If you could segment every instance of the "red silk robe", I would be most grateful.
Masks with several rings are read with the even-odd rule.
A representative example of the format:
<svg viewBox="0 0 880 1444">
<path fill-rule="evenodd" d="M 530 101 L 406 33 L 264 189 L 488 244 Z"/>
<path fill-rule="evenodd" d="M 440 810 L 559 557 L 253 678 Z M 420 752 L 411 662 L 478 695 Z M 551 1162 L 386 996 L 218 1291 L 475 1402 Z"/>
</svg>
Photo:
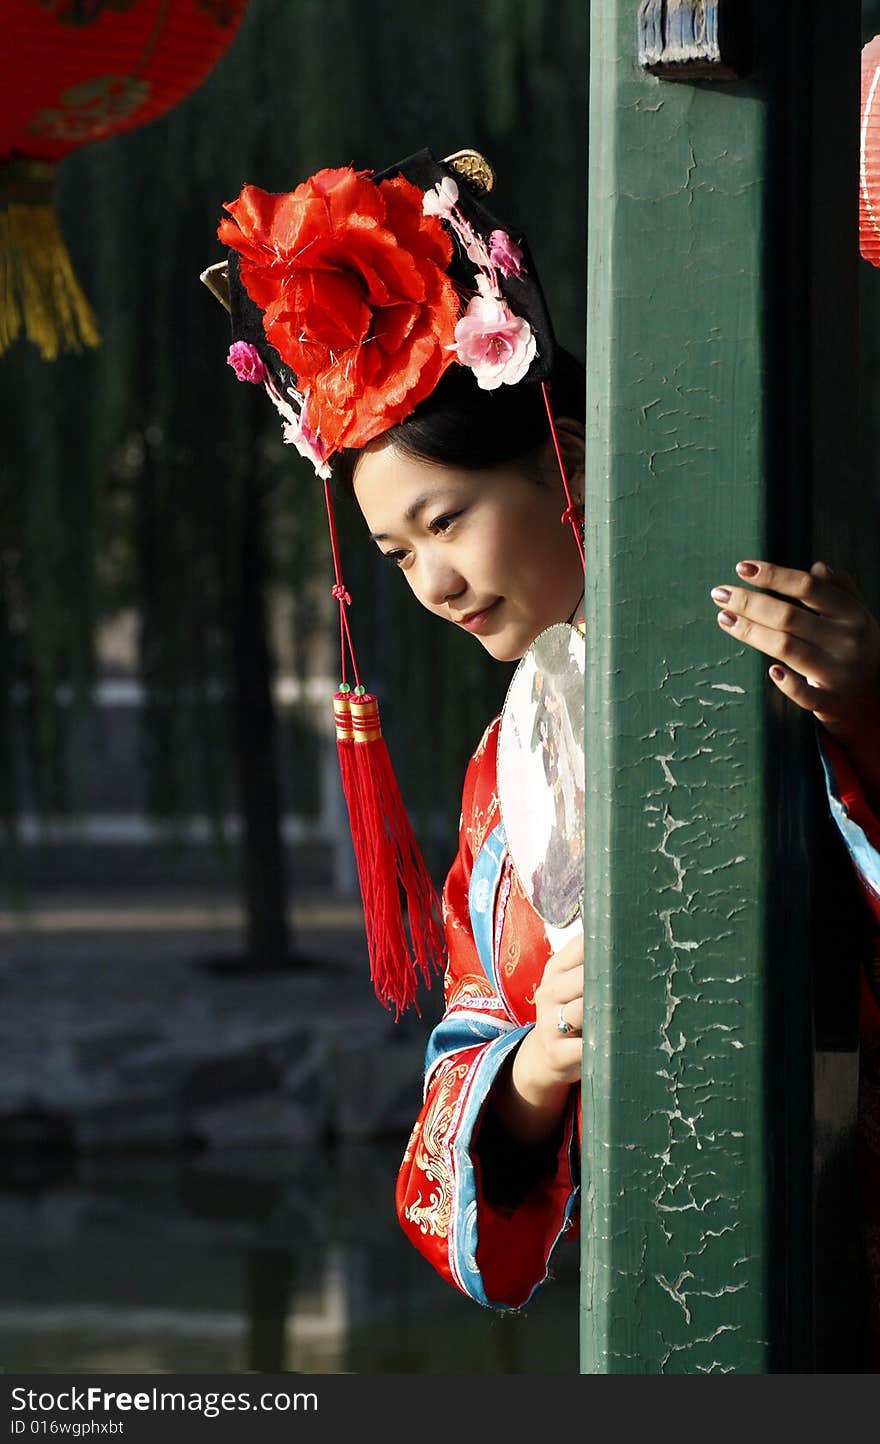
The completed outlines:
<svg viewBox="0 0 880 1444">
<path fill-rule="evenodd" d="M 470 762 L 465 780 L 458 855 L 446 881 L 443 898 L 448 947 L 444 1015 L 428 1042 L 423 1106 L 409 1140 L 397 1182 L 397 1210 L 404 1232 L 444 1278 L 480 1303 L 506 1309 L 520 1308 L 549 1274 L 554 1249 L 561 1238 L 577 1228 L 580 1116 L 575 1089 L 553 1160 L 514 1207 L 491 1201 L 482 1176 L 479 1131 L 491 1118 L 486 1106 L 499 1069 L 535 1021 L 534 994 L 547 960 L 576 929 L 548 929 L 522 893 L 504 844 L 496 785 L 496 759 L 499 719 L 492 721 Z M 831 810 L 880 927 L 880 821 L 872 813 L 845 752 L 820 729 L 819 740 Z M 880 1009 L 866 977 L 863 982 L 861 1129 L 863 1141 L 866 1227 L 873 1299 L 880 1302 Z M 874 1323 L 880 1340 L 880 1316 Z"/>
<path fill-rule="evenodd" d="M 579 1167 L 579 1139 L 573 1093 L 553 1176 L 542 1178 L 515 1209 L 489 1202 L 484 1191 L 477 1141 L 490 1091 L 501 1067 L 535 1020 L 534 994 L 548 959 L 572 930 L 548 930 L 521 891 L 504 844 L 496 785 L 496 759 L 499 719 L 488 727 L 470 763 L 465 778 L 459 852 L 444 886 L 443 905 L 448 947 L 444 1016 L 431 1035 L 427 1049 L 424 1104 L 406 1149 L 397 1184 L 398 1216 L 409 1238 L 447 1280 L 479 1302 L 501 1308 L 521 1307 L 547 1276 L 551 1254 L 559 1238 L 573 1226 Z"/>
</svg>

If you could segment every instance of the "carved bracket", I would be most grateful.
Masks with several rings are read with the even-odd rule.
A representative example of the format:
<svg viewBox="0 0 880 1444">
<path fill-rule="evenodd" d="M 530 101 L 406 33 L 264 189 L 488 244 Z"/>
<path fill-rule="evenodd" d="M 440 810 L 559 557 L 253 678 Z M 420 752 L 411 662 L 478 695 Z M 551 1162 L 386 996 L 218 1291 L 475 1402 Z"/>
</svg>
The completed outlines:
<svg viewBox="0 0 880 1444">
<path fill-rule="evenodd" d="M 645 70 L 666 80 L 728 80 L 743 77 L 745 64 L 745 0 L 641 0 L 639 11 L 639 64 Z"/>
</svg>

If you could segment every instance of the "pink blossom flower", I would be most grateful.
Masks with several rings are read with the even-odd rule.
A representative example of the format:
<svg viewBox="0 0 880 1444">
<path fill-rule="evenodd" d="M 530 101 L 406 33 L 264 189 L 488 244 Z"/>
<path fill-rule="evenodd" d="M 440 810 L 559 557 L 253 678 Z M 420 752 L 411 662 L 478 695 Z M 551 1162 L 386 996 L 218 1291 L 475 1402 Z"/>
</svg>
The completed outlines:
<svg viewBox="0 0 880 1444">
<path fill-rule="evenodd" d="M 299 411 L 293 404 L 279 393 L 270 375 L 267 373 L 264 388 L 283 421 L 294 423 L 298 421 Z M 296 393 L 291 391 L 292 396 L 297 402 L 301 407 L 301 399 Z"/>
<path fill-rule="evenodd" d="M 489 240 L 489 253 L 492 264 L 506 277 L 520 278 L 523 273 L 523 250 L 504 230 L 497 229 L 491 232 Z"/>
<path fill-rule="evenodd" d="M 489 251 L 483 239 L 468 226 L 468 233 L 465 237 L 465 250 L 468 257 L 478 270 L 488 270 L 491 264 Z"/>
<path fill-rule="evenodd" d="M 291 392 L 292 400 L 285 398 L 276 388 L 268 373 L 264 389 L 283 419 L 282 434 L 284 443 L 294 445 L 299 454 L 310 461 L 320 479 L 329 479 L 332 473 L 326 462 L 329 448 L 308 423 L 305 416 L 305 405 L 299 393 Z"/>
<path fill-rule="evenodd" d="M 528 321 L 514 315 L 503 300 L 480 294 L 472 298 L 455 329 L 456 353 L 458 360 L 473 371 L 480 389 L 495 389 L 502 384 L 516 384 L 525 376 L 537 352 L 536 340 Z"/>
<path fill-rule="evenodd" d="M 267 378 L 267 369 L 256 347 L 249 343 L 242 341 L 236 341 L 230 347 L 227 359 L 228 363 L 234 370 L 238 380 L 261 385 Z"/>
<path fill-rule="evenodd" d="M 306 422 L 304 407 L 300 414 L 293 413 L 293 419 L 286 422 L 283 428 L 283 438 L 285 443 L 293 445 L 301 456 L 311 462 L 317 475 L 322 479 L 329 479 L 331 475 L 330 467 L 326 464 L 327 448 L 325 444 Z"/>
<path fill-rule="evenodd" d="M 424 194 L 422 207 L 424 215 L 434 215 L 450 219 L 458 201 L 459 190 L 455 181 L 448 177 L 447 176 Z"/>
</svg>

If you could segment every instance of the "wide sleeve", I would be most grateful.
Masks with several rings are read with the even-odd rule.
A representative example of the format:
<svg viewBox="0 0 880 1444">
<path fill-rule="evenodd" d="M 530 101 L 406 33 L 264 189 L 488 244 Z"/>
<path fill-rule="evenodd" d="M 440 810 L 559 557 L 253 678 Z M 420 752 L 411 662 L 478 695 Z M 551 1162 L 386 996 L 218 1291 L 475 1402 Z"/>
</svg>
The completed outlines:
<svg viewBox="0 0 880 1444">
<path fill-rule="evenodd" d="M 472 908 L 485 906 L 484 878 L 474 879 L 474 853 L 486 816 L 480 784 L 486 765 L 485 738 L 468 769 L 465 785 L 459 851 L 444 888 L 443 908 L 447 947 L 444 1015 L 430 1036 L 427 1049 L 423 1104 L 407 1146 L 397 1182 L 396 1200 L 399 1219 L 407 1236 L 447 1281 L 481 1304 L 511 1311 L 523 1306 L 548 1275 L 550 1258 L 558 1239 L 571 1227 L 577 1196 L 578 1139 L 574 1104 L 567 1115 L 555 1160 L 546 1168 L 538 1168 L 535 1181 L 515 1207 L 489 1201 L 483 1182 L 479 1142 L 495 1082 L 503 1066 L 534 1023 L 518 1024 L 492 981 L 492 968 L 483 966 L 472 920 Z"/>
<path fill-rule="evenodd" d="M 876 922 L 878 945 L 875 949 L 874 968 L 865 967 L 862 978 L 861 1029 L 863 1043 L 880 1045 L 880 999 L 877 994 L 876 954 L 880 945 L 880 821 L 870 806 L 855 769 L 845 749 L 821 727 L 817 727 L 817 743 L 822 763 L 831 814 L 855 868 L 864 896 Z"/>
<path fill-rule="evenodd" d="M 845 749 L 819 727 L 817 737 L 832 816 L 850 855 L 867 902 L 875 919 L 874 955 L 861 971 L 859 1098 L 859 1148 L 863 1215 L 862 1222 L 866 1299 L 866 1340 L 867 1368 L 880 1371 L 880 820 L 870 806 L 856 771 Z"/>
</svg>

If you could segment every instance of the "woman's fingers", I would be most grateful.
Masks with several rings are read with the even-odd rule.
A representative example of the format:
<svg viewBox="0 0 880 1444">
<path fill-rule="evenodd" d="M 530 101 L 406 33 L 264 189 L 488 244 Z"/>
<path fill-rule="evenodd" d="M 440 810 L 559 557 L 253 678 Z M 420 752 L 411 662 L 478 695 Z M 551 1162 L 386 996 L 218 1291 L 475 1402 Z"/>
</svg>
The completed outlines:
<svg viewBox="0 0 880 1444">
<path fill-rule="evenodd" d="M 766 654 L 790 673 L 800 673 L 813 692 L 792 684 L 788 695 L 799 704 L 816 712 L 816 689 L 844 698 L 864 684 L 865 672 L 873 669 L 878 648 L 877 625 L 860 596 L 856 582 L 847 573 L 834 573 L 827 563 L 818 560 L 807 573 L 764 562 L 739 562 L 737 570 L 753 587 L 717 586 L 711 590 L 719 626 L 739 641 Z M 784 595 L 775 595 L 758 587 L 766 587 Z M 783 678 L 772 674 L 778 687 Z"/>
<path fill-rule="evenodd" d="M 769 676 L 781 692 L 798 706 L 817 715 L 818 720 L 822 720 L 821 691 L 812 685 L 802 676 L 777 663 L 769 669 Z"/>
<path fill-rule="evenodd" d="M 787 631 L 781 631 L 725 609 L 718 613 L 718 624 L 733 637 L 810 678 L 814 683 L 829 689 L 835 686 L 839 678 L 839 665 L 840 653 L 835 657 L 823 648 Z"/>
<path fill-rule="evenodd" d="M 567 1028 L 573 1032 L 581 1034 L 583 1025 L 583 999 L 581 997 L 560 1006 L 557 1013 L 557 1030 L 561 1036 L 570 1036 L 560 1024 L 565 1024 Z"/>
<path fill-rule="evenodd" d="M 584 940 L 581 932 L 549 959 L 535 993 L 535 1026 L 532 1051 L 546 1077 L 557 1081 L 574 1082 L 580 1077 L 583 1045 L 583 972 Z"/>
<path fill-rule="evenodd" d="M 814 564 L 810 571 L 781 567 L 765 561 L 745 561 L 737 564 L 736 571 L 750 586 L 781 594 L 798 602 L 808 609 L 830 618 L 843 620 L 853 617 L 859 608 L 856 598 L 857 590 L 851 578 L 847 578 L 848 586 L 837 585 L 837 575 L 824 563 Z"/>
<path fill-rule="evenodd" d="M 572 1002 L 583 998 L 583 974 L 578 970 L 571 970 L 563 974 L 558 975 L 547 987 L 546 996 L 551 1007 Z"/>
<path fill-rule="evenodd" d="M 863 603 L 862 595 L 858 584 L 849 573 L 836 568 L 832 569 L 828 563 L 823 561 L 816 561 L 810 568 L 811 573 L 823 580 L 830 580 L 858 600 Z"/>
<path fill-rule="evenodd" d="M 555 1014 L 559 1007 L 582 1002 L 583 996 L 583 985 L 582 974 L 571 972 L 545 979 L 536 991 L 535 998 L 536 1012 L 541 1013 Z"/>
<path fill-rule="evenodd" d="M 821 647 L 828 637 L 828 629 L 832 627 L 835 638 L 846 641 L 845 625 L 790 601 L 763 593 L 736 587 L 720 586 L 712 589 L 711 596 L 716 605 L 726 613 L 757 626 L 796 637 L 814 646 Z"/>
<path fill-rule="evenodd" d="M 584 956 L 584 934 L 580 932 L 566 943 L 563 947 L 548 960 L 547 969 L 556 972 L 561 972 L 579 968 L 583 970 Z"/>
<path fill-rule="evenodd" d="M 584 940 L 581 932 L 548 960 L 535 995 L 536 1023 L 542 1049 L 550 1067 L 563 1069 L 577 1065 L 582 1047 L 583 1005 L 583 966 Z"/>
<path fill-rule="evenodd" d="M 827 728 L 842 736 L 862 727 L 866 712 L 876 707 L 880 693 L 880 627 L 859 593 L 858 585 L 848 573 L 834 571 L 825 561 L 815 561 L 807 572 L 762 562 L 739 562 L 735 568 L 748 587 L 724 586 L 712 588 L 711 596 L 718 609 L 718 624 L 736 640 L 764 653 L 775 662 L 768 672 L 777 689 Z"/>
</svg>

